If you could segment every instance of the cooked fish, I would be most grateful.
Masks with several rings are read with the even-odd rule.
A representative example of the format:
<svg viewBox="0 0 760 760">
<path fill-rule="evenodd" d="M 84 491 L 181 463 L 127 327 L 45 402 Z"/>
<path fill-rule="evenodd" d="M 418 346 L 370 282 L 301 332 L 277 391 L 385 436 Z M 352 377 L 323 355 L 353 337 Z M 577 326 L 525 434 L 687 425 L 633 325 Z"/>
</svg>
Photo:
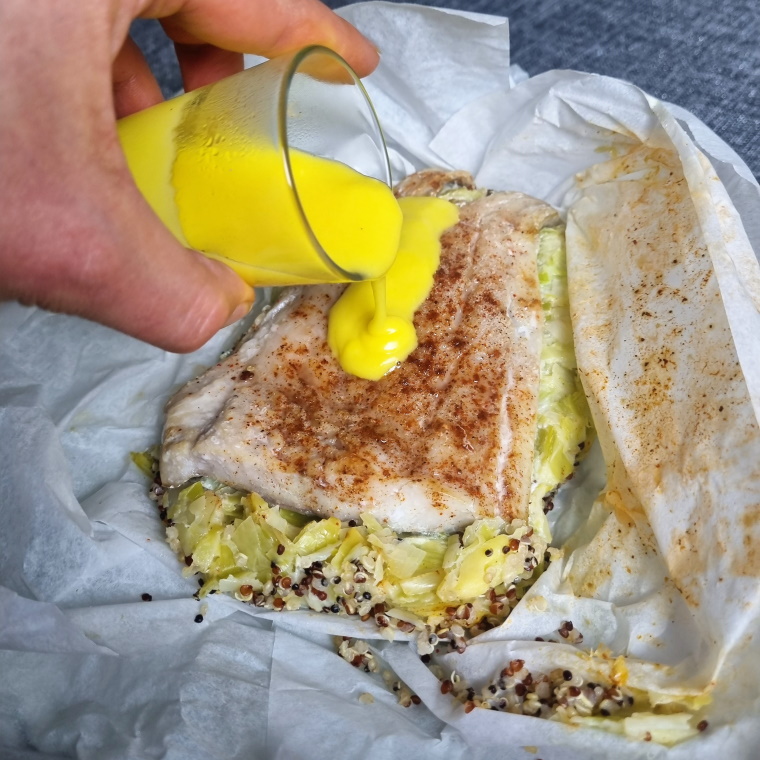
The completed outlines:
<svg viewBox="0 0 760 760">
<path fill-rule="evenodd" d="M 257 492 L 269 501 L 292 509 L 347 520 L 368 512 L 398 531 L 431 532 L 456 530 L 481 517 L 526 518 L 536 426 L 542 319 L 536 260 L 540 228 L 558 223 L 556 212 L 544 203 L 519 193 L 492 193 L 462 205 L 459 223 L 443 235 L 441 262 L 431 294 L 414 318 L 420 344 L 406 362 L 377 382 L 346 375 L 330 352 L 326 339 L 328 311 L 344 289 L 335 285 L 288 289 L 233 354 L 181 389 L 168 404 L 160 466 L 164 485 L 179 485 L 196 476 L 208 476 L 240 489 Z M 401 194 L 440 194 L 475 187 L 465 174 L 428 171 L 413 176 L 398 188 Z"/>
</svg>

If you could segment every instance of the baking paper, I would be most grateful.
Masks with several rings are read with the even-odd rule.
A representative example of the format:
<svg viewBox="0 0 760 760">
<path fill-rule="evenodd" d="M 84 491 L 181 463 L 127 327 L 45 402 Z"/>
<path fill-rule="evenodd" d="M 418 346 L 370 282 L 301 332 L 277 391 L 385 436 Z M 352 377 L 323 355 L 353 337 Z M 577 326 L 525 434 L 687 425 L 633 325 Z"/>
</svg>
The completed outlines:
<svg viewBox="0 0 760 760">
<path fill-rule="evenodd" d="M 708 318 L 725 338 L 726 354 L 741 373 L 730 384 L 732 416 L 719 426 L 720 463 L 714 470 L 688 445 L 676 450 L 702 463 L 691 480 L 679 472 L 676 454 L 658 484 L 635 456 L 629 432 L 637 427 L 624 415 L 623 399 L 589 382 L 600 440 L 555 511 L 555 538 L 565 549 L 502 627 L 479 636 L 462 655 L 447 655 L 447 665 L 475 683 L 489 679 L 511 658 L 522 657 L 536 670 L 558 667 L 605 668 L 605 653 L 626 655 L 631 682 L 672 698 L 712 691 L 708 731 L 671 749 L 598 730 L 481 709 L 465 714 L 405 641 L 386 642 L 374 628 L 322 615 L 265 613 L 217 594 L 200 603 L 168 546 L 144 478 L 128 457 L 158 442 L 165 399 L 233 343 L 242 327 L 229 327 L 192 356 L 174 356 L 83 320 L 7 303 L 0 308 L 0 616 L 0 755 L 11 758 L 383 758 L 414 755 L 424 758 L 630 758 L 753 757 L 758 741 L 758 563 L 750 560 L 757 542 L 760 382 L 758 341 L 760 188 L 736 154 L 694 117 L 621 81 L 579 72 L 553 71 L 525 80 L 509 64 L 508 24 L 500 19 L 459 16 L 427 7 L 367 2 L 341 10 L 382 50 L 382 64 L 366 83 L 385 129 L 396 175 L 431 165 L 470 170 L 482 186 L 528 192 L 559 206 L 579 241 L 604 211 L 605 187 L 642 178 L 590 167 L 640 148 L 662 150 L 683 178 L 719 305 Z M 403 709 L 378 677 L 355 669 L 336 655 L 333 635 L 362 635 L 424 703 Z M 605 366 L 593 351 L 606 346 L 614 372 L 624 372 L 627 321 L 618 335 L 578 350 L 582 367 Z M 582 646 L 541 642 L 569 618 L 585 634 Z M 676 377 L 686 394 L 702 368 L 698 348 Z M 680 530 L 697 562 L 672 560 Z M 576 286 L 576 296 L 602 298 L 610 277 L 591 290 Z M 572 280 L 580 284 L 591 259 L 578 256 Z"/>
</svg>

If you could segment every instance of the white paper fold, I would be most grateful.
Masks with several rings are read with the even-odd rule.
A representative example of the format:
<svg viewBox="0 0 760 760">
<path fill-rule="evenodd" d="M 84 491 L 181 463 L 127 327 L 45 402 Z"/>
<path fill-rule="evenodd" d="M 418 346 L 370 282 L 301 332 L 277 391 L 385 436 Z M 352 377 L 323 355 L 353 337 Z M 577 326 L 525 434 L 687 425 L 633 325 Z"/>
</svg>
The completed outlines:
<svg viewBox="0 0 760 760">
<path fill-rule="evenodd" d="M 760 546 L 750 515 L 760 500 L 756 438 L 738 458 L 727 434 L 726 462 L 692 491 L 673 463 L 669 480 L 652 492 L 631 462 L 628 440 L 615 440 L 612 396 L 595 404 L 606 461 L 624 464 L 609 483 L 638 489 L 633 500 L 608 494 L 591 508 L 606 474 L 597 450 L 555 517 L 555 533 L 567 547 L 503 627 L 483 635 L 462 655 L 447 655 L 449 664 L 475 681 L 489 679 L 512 657 L 525 658 L 534 668 L 583 665 L 583 648 L 534 641 L 570 618 L 585 636 L 584 645 L 629 654 L 634 681 L 672 693 L 701 689 L 716 676 L 710 731 L 671 750 L 589 729 L 481 710 L 465 715 L 405 642 L 385 643 L 372 628 L 321 615 L 256 614 L 255 609 L 215 595 L 200 603 L 167 546 L 143 477 L 129 462 L 129 452 L 146 448 L 158 440 L 163 403 L 178 385 L 212 362 L 234 337 L 233 327 L 191 357 L 170 355 L 81 320 L 5 303 L 0 309 L 0 515 L 0 755 L 14 757 L 144 758 L 384 758 L 414 754 L 426 758 L 630 758 L 753 757 L 758 741 L 757 577 L 760 567 L 730 574 L 733 554 Z M 744 391 L 740 406 L 756 425 L 760 409 L 759 301 L 760 189 L 738 157 L 697 119 L 681 109 L 658 102 L 625 82 L 577 72 L 548 72 L 510 88 L 508 26 L 493 19 L 466 18 L 424 7 L 370 2 L 342 9 L 382 50 L 382 66 L 366 83 L 387 134 L 397 173 L 432 164 L 467 169 L 486 187 L 525 190 L 566 210 L 585 190 L 576 189 L 575 174 L 644 143 L 666 150 L 684 173 L 723 304 L 723 317 L 741 367 Z M 402 709 L 376 677 L 357 671 L 334 654 L 332 634 L 368 636 L 391 668 L 423 699 L 423 706 Z M 677 525 L 691 515 L 706 521 L 694 535 L 705 566 L 674 565 L 667 555 Z M 701 599 L 698 611 L 680 592 L 695 582 Z M 714 527 L 723 544 L 711 545 Z"/>
</svg>

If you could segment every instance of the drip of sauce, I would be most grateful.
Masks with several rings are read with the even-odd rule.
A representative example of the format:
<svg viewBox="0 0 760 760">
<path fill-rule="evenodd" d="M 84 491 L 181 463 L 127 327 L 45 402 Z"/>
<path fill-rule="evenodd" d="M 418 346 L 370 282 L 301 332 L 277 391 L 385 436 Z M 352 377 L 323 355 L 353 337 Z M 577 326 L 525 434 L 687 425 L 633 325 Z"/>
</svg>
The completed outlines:
<svg viewBox="0 0 760 760">
<path fill-rule="evenodd" d="M 441 232 L 458 221 L 457 207 L 437 198 L 419 197 L 397 200 L 387 186 L 340 163 L 293 150 L 288 154 L 298 196 L 285 179 L 282 153 L 274 146 L 197 125 L 199 115 L 191 108 L 193 92 L 119 121 L 119 137 L 136 184 L 155 212 L 180 242 L 226 263 L 253 286 L 294 285 L 342 281 L 320 257 L 315 239 L 339 267 L 364 279 L 349 286 L 329 314 L 328 344 L 346 372 L 374 381 L 396 367 L 417 345 L 412 317 L 430 291 L 439 260 Z"/>
<path fill-rule="evenodd" d="M 418 346 L 413 321 L 414 314 L 430 293 L 440 258 L 440 236 L 448 228 L 457 223 L 458 208 L 448 201 L 431 197 L 410 197 L 398 200 L 404 217 L 396 259 L 385 276 L 374 281 L 351 284 L 331 309 L 328 324 L 328 342 L 332 351 L 346 372 L 370 380 L 377 380 L 397 367 Z"/>
</svg>

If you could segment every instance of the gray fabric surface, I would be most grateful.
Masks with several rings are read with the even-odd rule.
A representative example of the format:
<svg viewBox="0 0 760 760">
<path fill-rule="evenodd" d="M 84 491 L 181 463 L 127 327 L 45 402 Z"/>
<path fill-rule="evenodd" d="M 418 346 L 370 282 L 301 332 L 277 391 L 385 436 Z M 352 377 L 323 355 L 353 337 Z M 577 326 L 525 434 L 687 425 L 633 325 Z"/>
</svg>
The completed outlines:
<svg viewBox="0 0 760 760">
<path fill-rule="evenodd" d="M 598 73 L 629 80 L 654 96 L 676 103 L 696 114 L 742 156 L 756 177 L 760 177 L 760 141 L 756 138 L 760 125 L 760 5 L 757 0 L 727 0 L 721 3 L 702 0 L 530 0 L 421 0 L 422 4 L 459 8 L 510 17 L 512 60 L 533 75 L 554 68 L 569 68 Z M 175 92 L 182 86 L 172 49 L 156 22 L 137 21 L 132 33 L 149 58 L 166 94 Z M 334 8 L 348 3 L 337 0 L 326 2 Z"/>
</svg>

